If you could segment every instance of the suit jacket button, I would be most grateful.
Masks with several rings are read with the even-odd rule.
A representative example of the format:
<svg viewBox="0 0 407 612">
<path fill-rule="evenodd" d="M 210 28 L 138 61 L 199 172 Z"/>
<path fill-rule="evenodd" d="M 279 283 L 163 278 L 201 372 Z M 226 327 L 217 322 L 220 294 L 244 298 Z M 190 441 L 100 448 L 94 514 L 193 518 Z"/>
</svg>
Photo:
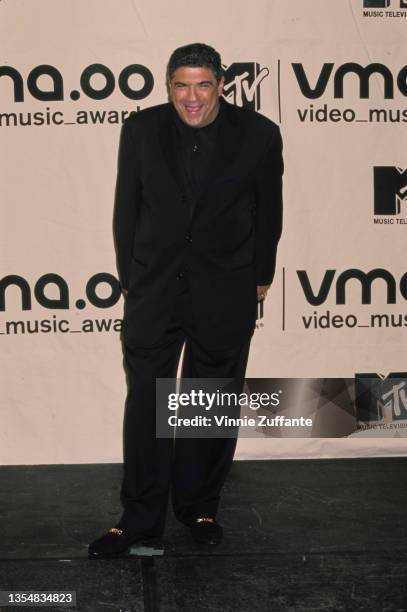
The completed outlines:
<svg viewBox="0 0 407 612">
<path fill-rule="evenodd" d="M 176 277 L 176 278 L 178 281 L 182 279 L 183 277 L 183 273 L 178 273 Z"/>
<path fill-rule="evenodd" d="M 191 234 L 190 236 L 189 234 L 185 236 L 186 241 L 191 243 L 192 241 L 192 239 Z"/>
</svg>

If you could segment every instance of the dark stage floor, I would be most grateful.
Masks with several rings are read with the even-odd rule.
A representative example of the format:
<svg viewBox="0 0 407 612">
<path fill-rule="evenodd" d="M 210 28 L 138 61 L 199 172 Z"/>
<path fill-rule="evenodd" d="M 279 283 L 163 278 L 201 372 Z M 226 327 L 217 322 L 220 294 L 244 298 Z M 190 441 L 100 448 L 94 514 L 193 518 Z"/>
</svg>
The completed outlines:
<svg viewBox="0 0 407 612">
<path fill-rule="evenodd" d="M 162 555 L 160 549 L 146 550 L 130 559 L 91 561 L 86 556 L 87 543 L 114 525 L 120 514 L 118 500 L 121 472 L 121 465 L 11 466 L 0 468 L 0 590 L 76 591 L 77 607 L 24 607 L 25 610 L 77 610 L 84 612 L 186 611 L 191 612 L 295 612 L 407 612 L 407 478 L 407 458 L 356 460 L 252 461 L 235 462 L 224 492 L 219 519 L 225 530 L 224 542 L 218 547 L 207 549 L 191 542 L 188 530 L 169 517 Z M 2 612 L 19 608 L 0 606 Z"/>
</svg>

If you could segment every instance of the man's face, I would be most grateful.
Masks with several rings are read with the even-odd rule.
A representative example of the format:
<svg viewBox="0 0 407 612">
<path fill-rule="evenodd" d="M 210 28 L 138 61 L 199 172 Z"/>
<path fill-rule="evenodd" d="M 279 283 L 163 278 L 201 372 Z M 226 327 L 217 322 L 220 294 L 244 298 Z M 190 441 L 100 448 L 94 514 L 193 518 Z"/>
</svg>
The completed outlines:
<svg viewBox="0 0 407 612">
<path fill-rule="evenodd" d="M 217 116 L 219 109 L 219 97 L 223 92 L 224 78 L 218 83 L 210 69 L 202 67 L 179 67 L 174 73 L 169 83 L 169 88 L 170 98 L 178 114 L 184 123 L 195 128 L 200 128 L 205 126 L 212 122 Z"/>
</svg>

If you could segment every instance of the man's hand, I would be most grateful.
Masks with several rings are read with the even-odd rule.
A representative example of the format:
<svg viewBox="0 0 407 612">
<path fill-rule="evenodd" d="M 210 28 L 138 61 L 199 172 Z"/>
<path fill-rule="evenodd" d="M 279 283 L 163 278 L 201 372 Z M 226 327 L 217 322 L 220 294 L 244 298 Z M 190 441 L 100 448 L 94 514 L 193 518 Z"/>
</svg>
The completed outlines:
<svg viewBox="0 0 407 612">
<path fill-rule="evenodd" d="M 257 288 L 257 300 L 259 301 L 263 301 L 265 298 L 267 294 L 267 292 L 270 286 L 270 284 L 266 285 L 258 285 Z"/>
</svg>

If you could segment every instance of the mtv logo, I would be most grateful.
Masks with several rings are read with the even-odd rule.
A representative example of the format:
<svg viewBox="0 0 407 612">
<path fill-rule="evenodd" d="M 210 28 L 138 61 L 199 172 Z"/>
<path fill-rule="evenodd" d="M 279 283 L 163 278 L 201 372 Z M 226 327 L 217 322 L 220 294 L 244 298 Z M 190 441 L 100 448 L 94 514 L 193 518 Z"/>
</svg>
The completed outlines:
<svg viewBox="0 0 407 612">
<path fill-rule="evenodd" d="M 356 418 L 358 422 L 391 422 L 401 420 L 407 420 L 407 372 L 401 373 L 391 373 L 386 377 L 373 373 L 359 373 L 355 374 L 355 398 Z"/>
<path fill-rule="evenodd" d="M 363 4 L 364 8 L 385 8 L 389 6 L 390 4 L 390 0 L 364 0 Z"/>
<path fill-rule="evenodd" d="M 269 74 L 269 70 L 266 66 L 260 69 L 260 64 L 253 62 L 242 62 L 229 65 L 224 71 L 225 78 L 224 97 L 230 102 L 238 106 L 248 108 L 254 110 L 259 110 L 261 105 L 260 96 L 260 84 Z"/>
<path fill-rule="evenodd" d="M 397 167 L 389 166 L 374 166 L 374 215 L 395 215 L 400 214 L 402 201 L 407 203 L 407 171 Z"/>
</svg>

